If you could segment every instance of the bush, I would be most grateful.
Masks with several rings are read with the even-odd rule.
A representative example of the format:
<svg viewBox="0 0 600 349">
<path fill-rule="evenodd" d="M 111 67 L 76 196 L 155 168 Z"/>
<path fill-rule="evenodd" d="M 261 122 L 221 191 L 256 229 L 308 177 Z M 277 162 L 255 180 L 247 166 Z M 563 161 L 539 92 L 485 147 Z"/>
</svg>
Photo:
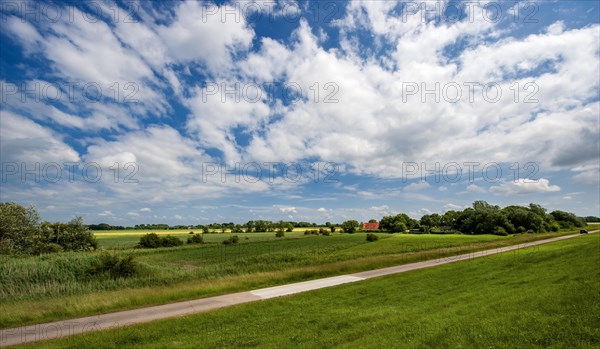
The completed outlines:
<svg viewBox="0 0 600 349">
<path fill-rule="evenodd" d="M 237 235 L 233 235 L 228 239 L 223 241 L 223 244 L 227 245 L 232 244 L 237 244 L 239 240 L 239 237 Z"/>
<path fill-rule="evenodd" d="M 164 236 L 166 237 L 161 237 L 155 233 L 150 233 L 141 237 L 137 247 L 144 248 L 150 248 L 167 247 L 171 247 L 183 245 L 183 241 L 182 241 L 176 237 L 170 235 Z"/>
<path fill-rule="evenodd" d="M 195 234 L 189 237 L 188 236 L 187 243 L 190 244 L 202 244 L 203 242 L 203 236 L 199 234 Z"/>
<path fill-rule="evenodd" d="M 507 236 L 508 234 L 504 228 L 502 227 L 497 226 L 494 231 L 494 235 Z"/>
<path fill-rule="evenodd" d="M 100 255 L 98 261 L 87 271 L 92 275 L 107 275 L 114 279 L 121 278 L 126 278 L 135 275 L 138 271 L 137 261 L 136 263 L 133 256 L 129 255 L 122 257 L 112 254 L 105 253 Z"/>
<path fill-rule="evenodd" d="M 280 238 L 285 236 L 285 235 L 284 231 L 277 231 L 275 235 L 275 237 Z"/>
<path fill-rule="evenodd" d="M 174 236 L 168 235 L 166 236 L 161 238 L 161 243 L 162 247 L 173 247 L 183 245 L 183 241 L 176 237 Z"/>
<path fill-rule="evenodd" d="M 528 232 L 526 233 L 530 234 L 534 234 L 536 232 L 530 229 L 526 231 Z"/>
<path fill-rule="evenodd" d="M 354 220 L 350 220 L 343 222 L 341 225 L 342 231 L 345 233 L 349 233 L 351 234 L 356 232 L 359 227 L 359 225 L 358 221 Z"/>
<path fill-rule="evenodd" d="M 319 231 L 317 230 L 306 230 L 304 233 L 304 235 L 318 235 L 319 233 Z"/>
<path fill-rule="evenodd" d="M 369 232 L 366 236 L 366 240 L 370 242 L 377 241 L 379 238 L 376 234 L 370 233 Z"/>
<path fill-rule="evenodd" d="M 190 231 L 189 234 L 194 234 L 194 232 L 192 231 Z"/>
<path fill-rule="evenodd" d="M 329 230 L 325 229 L 324 229 L 319 233 L 322 235 L 326 236 L 330 236 L 331 234 Z"/>
<path fill-rule="evenodd" d="M 150 233 L 141 237 L 138 246 L 142 248 L 157 248 L 162 246 L 162 244 L 160 236 L 155 233 Z"/>
<path fill-rule="evenodd" d="M 38 243 L 34 248 L 32 252 L 36 255 L 54 253 L 56 253 L 64 251 L 63 247 L 62 246 L 55 243 Z"/>
</svg>

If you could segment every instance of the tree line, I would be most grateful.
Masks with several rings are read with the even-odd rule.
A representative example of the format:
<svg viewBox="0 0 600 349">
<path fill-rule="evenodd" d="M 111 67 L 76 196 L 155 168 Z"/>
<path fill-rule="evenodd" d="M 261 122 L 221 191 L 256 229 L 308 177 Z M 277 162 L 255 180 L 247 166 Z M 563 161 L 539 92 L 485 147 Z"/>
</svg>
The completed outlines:
<svg viewBox="0 0 600 349">
<path fill-rule="evenodd" d="M 501 208 L 496 205 L 492 205 L 484 201 L 475 201 L 472 206 L 461 211 L 450 210 L 441 215 L 436 213 L 423 215 L 420 220 L 414 219 L 403 213 L 393 216 L 385 216 L 380 220 L 380 230 L 394 233 L 399 232 L 416 231 L 425 233 L 434 232 L 458 232 L 466 234 L 488 234 L 505 235 L 523 233 L 555 232 L 561 229 L 571 229 L 585 226 L 588 219 L 592 220 L 597 217 L 581 218 L 572 213 L 558 210 L 547 213 L 546 209 L 537 204 L 531 203 L 528 207 L 512 205 Z"/>
<path fill-rule="evenodd" d="M 583 218 L 569 212 L 556 210 L 549 213 L 540 205 L 532 203 L 527 206 L 510 205 L 503 208 L 483 201 L 475 201 L 472 206 L 461 211 L 451 210 L 440 215 L 436 213 L 423 215 L 418 221 L 403 212 L 393 216 L 384 216 L 379 222 L 379 231 L 394 233 L 416 232 L 421 233 L 452 233 L 505 235 L 523 233 L 553 232 L 563 229 L 571 229 L 585 226 L 587 222 L 598 222 L 600 218 L 592 216 Z M 66 223 L 41 221 L 40 215 L 34 206 L 25 207 L 13 202 L 0 203 L 0 254 L 14 254 L 18 253 L 33 254 L 66 251 L 83 251 L 97 249 L 98 243 L 89 229 L 95 225 L 86 226 L 80 216 Z M 243 224 L 226 223 L 222 224 L 196 225 L 205 233 L 229 231 L 233 233 L 276 232 L 281 236 L 286 232 L 291 232 L 296 227 L 320 227 L 315 223 L 283 221 L 274 222 L 267 220 L 251 220 Z M 340 224 L 325 223 L 325 227 L 334 233 L 338 226 L 343 233 L 354 233 L 361 230 L 361 224 L 355 220 L 348 220 Z M 165 224 L 140 224 L 137 229 L 166 229 L 171 227 Z M 105 231 L 114 226 L 103 223 L 98 225 Z M 186 228 L 191 226 L 176 226 Z"/>
<path fill-rule="evenodd" d="M 25 207 L 13 202 L 0 203 L 0 254 L 38 254 L 65 251 L 78 251 L 93 250 L 97 248 L 98 244 L 95 238 L 83 221 L 82 217 L 77 217 L 66 223 L 57 222 L 53 223 L 45 221 L 41 223 L 41 218 L 37 210 L 34 206 Z"/>
</svg>

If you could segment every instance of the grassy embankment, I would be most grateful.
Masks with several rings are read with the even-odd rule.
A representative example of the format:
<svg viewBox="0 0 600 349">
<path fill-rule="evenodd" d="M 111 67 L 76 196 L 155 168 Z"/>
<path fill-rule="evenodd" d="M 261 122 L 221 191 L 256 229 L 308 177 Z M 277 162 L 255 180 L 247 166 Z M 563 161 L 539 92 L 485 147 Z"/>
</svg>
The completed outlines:
<svg viewBox="0 0 600 349">
<path fill-rule="evenodd" d="M 113 279 L 89 275 L 88 270 L 98 258 L 99 253 L 64 253 L 34 257 L 0 257 L 0 328 L 4 328 L 166 303 L 270 286 L 443 257 L 478 250 L 504 246 L 563 234 L 527 234 L 514 237 L 504 237 L 489 235 L 398 235 L 380 234 L 381 240 L 371 243 L 365 242 L 365 234 L 337 234 L 330 236 L 306 236 L 301 233 L 288 233 L 285 238 L 276 239 L 273 233 L 240 234 L 240 244 L 227 246 L 219 243 L 230 234 L 209 234 L 205 235 L 206 244 L 151 250 L 133 249 L 113 250 L 118 255 L 133 254 L 139 263 L 140 272 L 137 276 L 126 279 Z"/>
<path fill-rule="evenodd" d="M 239 348 L 278 348 L 287 347 L 310 348 L 336 347 L 344 348 L 597 348 L 600 344 L 600 233 L 520 250 L 516 253 L 500 254 L 314 291 L 288 297 L 246 304 L 195 315 L 28 345 L 22 348 L 211 348 L 216 347 Z"/>
</svg>

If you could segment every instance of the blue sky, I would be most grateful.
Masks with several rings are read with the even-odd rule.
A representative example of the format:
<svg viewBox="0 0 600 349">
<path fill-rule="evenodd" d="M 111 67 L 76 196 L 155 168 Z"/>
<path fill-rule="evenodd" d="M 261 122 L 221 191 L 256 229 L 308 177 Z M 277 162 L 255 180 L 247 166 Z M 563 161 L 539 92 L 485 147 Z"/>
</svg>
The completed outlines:
<svg viewBox="0 0 600 349">
<path fill-rule="evenodd" d="M 600 11 L 596 1 L 427 1 L 220 1 L 216 2 L 150 1 L 31 2 L 0 1 L 1 200 L 35 205 L 46 220 L 66 220 L 80 214 L 87 222 L 126 225 L 145 223 L 198 224 L 213 222 L 244 222 L 251 219 L 338 222 L 348 219 L 366 220 L 404 211 L 417 219 L 423 214 L 463 208 L 480 199 L 499 205 L 538 203 L 549 209 L 563 209 L 582 215 L 600 215 L 600 143 L 599 139 Z"/>
</svg>

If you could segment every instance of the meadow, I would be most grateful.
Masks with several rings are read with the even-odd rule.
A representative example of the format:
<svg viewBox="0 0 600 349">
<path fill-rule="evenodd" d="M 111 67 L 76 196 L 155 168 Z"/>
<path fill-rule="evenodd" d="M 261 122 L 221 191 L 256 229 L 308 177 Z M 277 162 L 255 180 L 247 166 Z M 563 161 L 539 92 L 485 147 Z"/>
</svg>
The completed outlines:
<svg viewBox="0 0 600 349">
<path fill-rule="evenodd" d="M 396 265 L 541 239 L 568 233 L 525 234 L 509 237 L 490 235 L 442 235 L 378 234 L 380 241 L 367 242 L 364 233 L 325 236 L 305 235 L 301 232 L 286 233 L 285 238 L 275 238 L 275 233 L 257 233 L 239 234 L 239 244 L 225 246 L 221 243 L 232 234 L 204 234 L 205 244 L 153 249 L 132 249 L 140 235 L 124 234 L 120 232 L 107 232 L 98 237 L 101 248 L 119 256 L 132 255 L 138 263 L 139 274 L 128 278 L 107 278 L 89 274 L 89 270 L 103 252 L 68 252 L 38 256 L 0 258 L 0 328 L 4 328 L 95 314 L 204 297 Z M 176 235 L 183 239 L 189 236 L 187 231 Z"/>
<path fill-rule="evenodd" d="M 18 348 L 280 348 L 286 347 L 305 348 L 596 348 L 600 345 L 600 296 L 598 292 L 600 288 L 600 233 L 519 250 L 515 253 L 500 254 L 304 293 L 292 296 L 251 303 L 185 317 L 165 320 L 22 346 Z"/>
</svg>

